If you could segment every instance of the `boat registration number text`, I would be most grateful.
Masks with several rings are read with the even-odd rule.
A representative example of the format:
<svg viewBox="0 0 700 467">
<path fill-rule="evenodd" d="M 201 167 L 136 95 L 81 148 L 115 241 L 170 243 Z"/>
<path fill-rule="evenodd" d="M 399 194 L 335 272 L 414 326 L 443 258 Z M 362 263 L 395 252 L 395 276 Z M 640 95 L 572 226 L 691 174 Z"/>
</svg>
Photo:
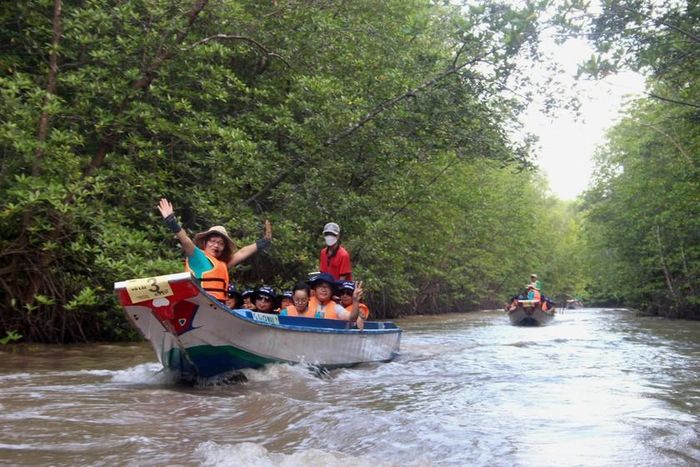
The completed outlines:
<svg viewBox="0 0 700 467">
<path fill-rule="evenodd" d="M 265 314 L 263 313 L 253 312 L 252 314 L 252 318 L 257 321 L 278 325 L 279 324 L 279 320 L 278 316 Z"/>
<path fill-rule="evenodd" d="M 132 303 L 136 303 L 153 299 L 170 296 L 174 294 L 167 279 L 168 276 L 157 276 L 154 277 L 130 280 L 126 281 L 126 289 Z"/>
</svg>

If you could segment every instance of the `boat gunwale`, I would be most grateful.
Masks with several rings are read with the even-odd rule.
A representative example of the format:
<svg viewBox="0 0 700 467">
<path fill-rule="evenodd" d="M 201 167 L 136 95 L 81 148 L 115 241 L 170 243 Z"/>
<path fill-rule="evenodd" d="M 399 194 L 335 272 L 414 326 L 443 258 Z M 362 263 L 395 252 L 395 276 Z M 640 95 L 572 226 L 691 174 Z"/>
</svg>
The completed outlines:
<svg viewBox="0 0 700 467">
<path fill-rule="evenodd" d="M 401 333 L 402 329 L 391 323 L 395 328 L 369 329 L 363 329 L 344 327 L 346 328 L 338 328 L 319 326 L 306 326 L 280 323 L 276 324 L 263 321 L 259 321 L 247 316 L 248 313 L 254 313 L 250 310 L 246 309 L 230 309 L 224 306 L 220 311 L 225 312 L 248 323 L 284 330 L 296 332 L 317 333 L 325 333 L 351 335 L 388 334 Z M 298 319 L 322 321 L 337 321 L 341 322 L 345 320 L 328 320 L 319 318 L 287 316 L 283 318 L 295 320 Z M 280 318 L 280 315 L 268 313 L 260 313 L 267 316 L 272 316 Z M 376 323 L 386 323 L 381 321 Z"/>
<path fill-rule="evenodd" d="M 200 292 L 197 296 L 181 299 L 174 303 L 185 301 L 199 305 L 196 300 L 201 295 L 212 304 L 216 305 L 219 311 L 224 312 L 248 323 L 285 331 L 326 334 L 339 334 L 353 336 L 365 336 L 385 334 L 402 334 L 402 329 L 390 321 L 371 321 L 371 326 L 388 323 L 392 327 L 386 328 L 369 328 L 361 329 L 349 327 L 349 321 L 297 316 L 281 316 L 277 314 L 256 312 L 246 309 L 232 309 L 205 291 L 191 273 L 187 272 L 169 274 L 173 277 L 168 280 L 174 282 L 187 281 L 195 285 Z M 313 320 L 308 323 L 316 323 L 321 325 L 306 326 L 293 324 L 285 324 L 279 323 L 280 316 L 287 320 L 294 320 L 298 319 Z M 150 310 L 159 322 L 160 320 L 154 313 L 154 307 L 147 305 L 148 301 L 122 305 L 125 312 L 131 307 L 142 307 Z M 263 315 L 279 318 L 277 324 L 253 319 L 253 313 L 259 313 Z M 346 327 L 324 327 L 322 322 L 344 322 Z M 114 290 L 125 289 L 127 281 L 114 282 Z M 130 321 L 134 324 L 129 316 Z"/>
</svg>

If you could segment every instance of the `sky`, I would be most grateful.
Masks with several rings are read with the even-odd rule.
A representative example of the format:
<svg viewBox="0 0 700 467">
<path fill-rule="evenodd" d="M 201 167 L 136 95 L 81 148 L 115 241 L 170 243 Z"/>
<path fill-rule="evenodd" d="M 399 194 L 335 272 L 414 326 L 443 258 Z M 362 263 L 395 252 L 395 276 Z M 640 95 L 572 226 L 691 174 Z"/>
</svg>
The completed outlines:
<svg viewBox="0 0 700 467">
<path fill-rule="evenodd" d="M 644 89 L 644 81 L 640 75 L 632 72 L 626 72 L 615 75 L 611 75 L 600 81 L 580 81 L 576 84 L 581 92 L 577 92 L 581 103 L 581 116 L 579 120 L 570 112 L 562 111 L 553 119 L 539 112 L 537 103 L 532 104 L 522 119 L 525 130 L 538 136 L 540 140 L 536 163 L 547 176 L 551 192 L 561 199 L 570 200 L 574 199 L 585 190 L 588 185 L 593 167 L 592 157 L 597 146 L 603 143 L 606 129 L 612 127 L 619 118 L 619 111 L 624 108 L 624 103 L 633 96 L 640 96 Z M 543 47 L 545 51 L 550 53 L 566 72 L 561 78 L 574 83 L 578 64 L 591 56 L 593 50 L 584 40 L 572 39 L 559 46 L 552 40 L 545 40 Z M 533 68 L 531 73 L 544 73 L 540 70 Z"/>
</svg>

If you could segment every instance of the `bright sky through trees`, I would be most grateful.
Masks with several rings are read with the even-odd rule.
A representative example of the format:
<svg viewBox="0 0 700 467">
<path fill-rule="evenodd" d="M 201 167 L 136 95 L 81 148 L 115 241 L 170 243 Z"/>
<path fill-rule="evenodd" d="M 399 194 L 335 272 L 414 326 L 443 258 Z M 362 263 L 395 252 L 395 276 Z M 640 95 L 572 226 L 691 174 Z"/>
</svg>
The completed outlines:
<svg viewBox="0 0 700 467">
<path fill-rule="evenodd" d="M 541 102 L 533 103 L 524 117 L 525 130 L 538 136 L 540 140 L 537 163 L 548 178 L 551 191 L 561 199 L 573 199 L 586 189 L 592 172 L 592 157 L 597 146 L 603 143 L 606 130 L 614 125 L 627 100 L 642 93 L 644 86 L 642 75 L 631 72 L 627 72 L 609 76 L 600 81 L 588 80 L 581 80 L 575 83 L 575 77 L 578 64 L 590 57 L 592 50 L 584 40 L 572 39 L 561 45 L 556 45 L 553 39 L 544 38 L 543 48 L 563 68 L 564 74 L 559 79 L 570 83 L 569 90 L 576 86 L 576 93 L 581 103 L 581 117 L 577 119 L 571 112 L 561 109 L 554 118 L 546 116 L 539 110 Z M 548 73 L 534 66 L 531 72 L 539 74 Z"/>
</svg>

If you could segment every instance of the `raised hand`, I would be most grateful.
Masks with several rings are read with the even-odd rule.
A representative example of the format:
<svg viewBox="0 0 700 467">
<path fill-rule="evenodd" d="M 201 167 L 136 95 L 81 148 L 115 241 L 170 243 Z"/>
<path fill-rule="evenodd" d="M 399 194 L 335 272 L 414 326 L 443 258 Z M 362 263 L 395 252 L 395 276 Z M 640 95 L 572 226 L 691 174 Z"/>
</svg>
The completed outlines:
<svg viewBox="0 0 700 467">
<path fill-rule="evenodd" d="M 364 282 L 360 281 L 355 284 L 355 289 L 353 292 L 353 302 L 358 302 L 361 300 L 363 293 L 363 283 Z"/>
<path fill-rule="evenodd" d="M 158 208 L 163 218 L 166 218 L 174 212 L 172 204 L 165 198 L 161 198 L 160 202 L 159 203 Z"/>
</svg>

